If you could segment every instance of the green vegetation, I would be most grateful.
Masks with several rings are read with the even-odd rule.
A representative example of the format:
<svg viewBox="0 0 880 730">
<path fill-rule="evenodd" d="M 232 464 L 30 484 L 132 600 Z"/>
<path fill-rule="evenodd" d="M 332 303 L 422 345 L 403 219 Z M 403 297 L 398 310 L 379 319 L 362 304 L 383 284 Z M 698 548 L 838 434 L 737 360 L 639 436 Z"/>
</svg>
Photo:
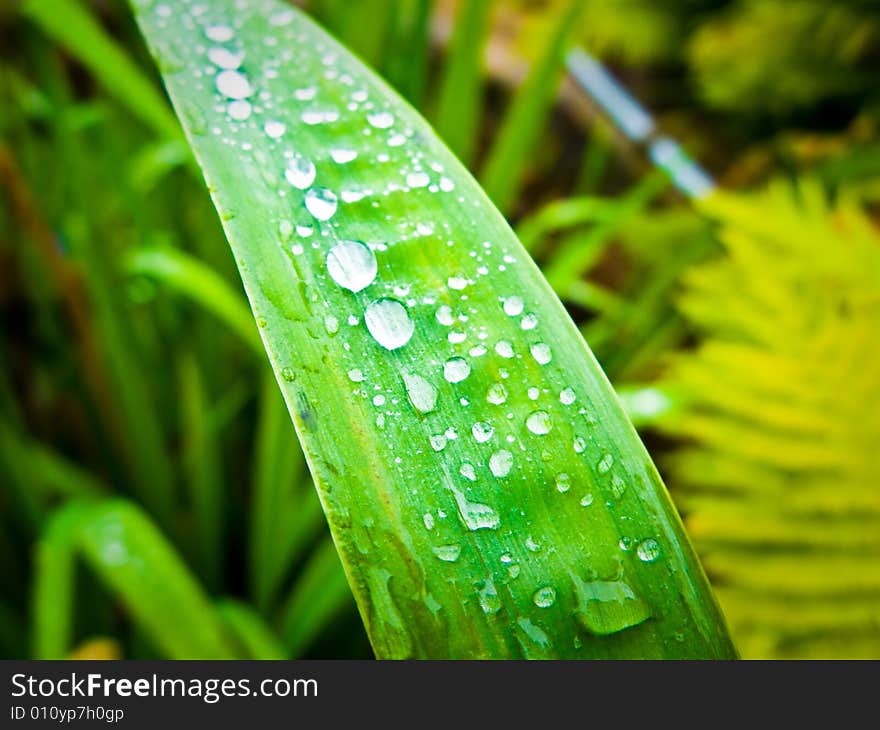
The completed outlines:
<svg viewBox="0 0 880 730">
<path fill-rule="evenodd" d="M 543 3 L 309 2 L 306 10 L 345 46 L 276 0 L 246 3 L 133 0 L 134 10 L 77 0 L 29 0 L 0 14 L 0 449 L 0 653 L 5 656 L 189 657 L 512 656 L 620 657 L 733 656 L 723 619 L 657 472 L 620 406 L 625 408 L 660 467 L 744 657 L 880 656 L 878 421 L 878 282 L 876 94 L 868 73 L 877 54 L 875 9 L 862 2 L 567 0 Z M 695 201 L 683 199 L 644 155 L 560 89 L 565 51 L 573 42 L 601 55 L 729 191 Z M 485 186 L 488 197 L 409 104 L 421 111 Z M 134 16 L 158 64 L 156 74 Z M 522 247 L 489 198 L 514 225 Z"/>
</svg>

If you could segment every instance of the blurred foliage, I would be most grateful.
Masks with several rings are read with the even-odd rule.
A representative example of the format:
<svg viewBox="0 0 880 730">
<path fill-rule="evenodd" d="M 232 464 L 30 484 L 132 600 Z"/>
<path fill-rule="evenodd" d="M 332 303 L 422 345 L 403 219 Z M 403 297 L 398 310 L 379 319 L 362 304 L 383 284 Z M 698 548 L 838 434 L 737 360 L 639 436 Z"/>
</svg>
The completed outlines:
<svg viewBox="0 0 880 730">
<path fill-rule="evenodd" d="M 585 128 L 557 107 L 528 120 L 537 139 L 506 161 L 522 185 L 512 221 L 583 331 L 664 470 L 745 656 L 880 656 L 878 437 L 878 202 L 880 195 L 877 64 L 880 6 L 868 0 L 587 0 L 574 38 L 607 60 L 635 92 L 728 187 L 775 180 L 764 194 L 687 202 L 601 122 Z M 369 651 L 286 413 L 255 341 L 239 280 L 212 208 L 159 93 L 159 85 L 124 3 L 33 0 L 23 4 L 30 20 L 9 4 L 0 7 L 0 538 L 0 653 L 5 656 L 174 656 L 183 651 L 162 628 L 179 620 L 177 605 L 158 618 L 131 609 L 134 594 L 112 569 L 114 551 L 136 543 L 119 539 L 133 529 L 150 575 L 177 574 L 187 603 L 206 615 L 213 635 L 183 637 L 233 656 L 369 656 Z M 450 56 L 430 43 L 433 18 L 456 10 L 458 3 L 403 0 L 357 3 L 315 0 L 309 10 L 380 70 L 473 160 L 486 159 L 508 103 L 485 73 L 480 53 L 500 11 L 523 15 L 514 43 L 538 60 L 570 0 L 516 0 L 476 11 Z M 133 384 L 126 401 L 112 397 L 119 383 Z M 468 103 L 456 119 L 456 84 Z M 70 514 L 80 514 L 83 525 L 66 529 Z"/>
<path fill-rule="evenodd" d="M 661 384 L 680 404 L 659 419 L 663 432 L 685 442 L 667 461 L 678 502 L 744 654 L 757 657 L 847 656 L 876 657 L 880 651 L 880 494 L 876 481 L 880 464 L 880 376 L 880 233 L 858 204 L 845 198 L 830 203 L 819 185 L 804 182 L 792 190 L 787 184 L 775 185 L 760 195 L 739 199 L 720 194 L 699 206 L 718 225 L 723 254 L 687 271 L 677 305 L 701 336 L 698 346 L 676 351 Z"/>
</svg>

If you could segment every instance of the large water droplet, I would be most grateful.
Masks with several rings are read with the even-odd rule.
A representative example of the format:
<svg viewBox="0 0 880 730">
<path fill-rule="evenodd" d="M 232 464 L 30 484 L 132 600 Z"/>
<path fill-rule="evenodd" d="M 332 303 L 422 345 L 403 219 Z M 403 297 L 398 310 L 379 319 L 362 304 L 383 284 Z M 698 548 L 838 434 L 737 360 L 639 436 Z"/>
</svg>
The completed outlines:
<svg viewBox="0 0 880 730">
<path fill-rule="evenodd" d="M 321 187 L 316 187 L 308 190 L 305 196 L 305 205 L 309 212 L 316 218 L 320 220 L 329 220 L 335 213 L 337 209 L 337 197 L 331 190 Z"/>
<path fill-rule="evenodd" d="M 403 376 L 404 383 L 408 398 L 414 407 L 422 413 L 428 413 L 434 410 L 437 400 L 438 392 L 434 385 L 419 375 L 411 373 L 404 373 Z M 442 440 L 445 447 L 445 438 L 441 436 Z"/>
<path fill-rule="evenodd" d="M 556 590 L 551 586 L 545 586 L 538 589 L 533 595 L 533 601 L 535 605 L 541 608 L 549 608 L 555 603 L 556 597 Z"/>
<path fill-rule="evenodd" d="M 314 182 L 316 175 L 316 169 L 314 164 L 310 160 L 296 154 L 289 162 L 284 174 L 286 180 L 293 186 L 301 190 L 308 188 Z"/>
<path fill-rule="evenodd" d="M 357 151 L 350 149 L 345 149 L 337 148 L 330 151 L 331 156 L 334 162 L 338 164 L 345 164 L 352 161 L 357 158 Z"/>
<path fill-rule="evenodd" d="M 395 299 L 384 298 L 370 303 L 366 308 L 364 319 L 368 330 L 377 343 L 389 350 L 400 348 L 410 340 L 414 332 L 415 326 L 404 305 Z"/>
<path fill-rule="evenodd" d="M 480 443 L 484 443 L 490 439 L 494 433 L 494 427 L 487 423 L 483 422 L 475 422 L 472 427 L 472 434 L 475 440 Z"/>
<path fill-rule="evenodd" d="M 458 357 L 453 357 L 446 361 L 443 372 L 446 380 L 451 383 L 457 383 L 466 379 L 469 375 L 471 371 L 470 365 L 464 358 Z"/>
<path fill-rule="evenodd" d="M 394 117 L 390 112 L 384 111 L 378 111 L 368 115 L 367 120 L 372 127 L 379 129 L 385 129 L 391 127 L 394 122 Z"/>
<path fill-rule="evenodd" d="M 340 286 L 353 292 L 361 291 L 372 283 L 377 275 L 378 267 L 376 257 L 372 249 L 360 241 L 344 240 L 334 246 L 327 255 L 326 264 L 328 272 L 333 280 Z"/>
<path fill-rule="evenodd" d="M 530 348 L 530 352 L 537 363 L 541 365 L 547 365 L 552 359 L 552 353 L 550 347 L 544 342 L 533 344 Z"/>
<path fill-rule="evenodd" d="M 510 296 L 505 299 L 503 305 L 503 309 L 506 314 L 510 316 L 518 316 L 523 311 L 524 303 L 521 297 L 517 296 Z"/>
<path fill-rule="evenodd" d="M 642 562 L 654 562 L 660 555 L 661 550 L 658 542 L 654 538 L 649 538 L 640 543 L 637 548 L 637 555 Z"/>
<path fill-rule="evenodd" d="M 510 472 L 514 462 L 513 455 L 508 450 L 499 450 L 490 457 L 489 463 L 490 471 L 494 476 L 499 478 L 506 477 Z"/>
<path fill-rule="evenodd" d="M 500 405 L 506 402 L 508 395 L 506 388 L 501 383 L 495 383 L 488 389 L 486 399 L 490 403 L 496 405 Z"/>
<path fill-rule="evenodd" d="M 454 562 L 458 560 L 461 552 L 461 547 L 456 544 L 451 544 L 434 547 L 433 552 L 437 558 L 445 562 Z"/>
<path fill-rule="evenodd" d="M 218 91 L 226 97 L 232 99 L 244 99 L 249 97 L 253 94 L 253 90 L 246 76 L 235 70 L 224 70 L 217 74 L 215 80 L 215 84 Z"/>
<path fill-rule="evenodd" d="M 539 410 L 530 414 L 526 420 L 526 428 L 532 433 L 538 435 L 546 435 L 551 430 L 552 426 L 549 414 L 545 411 Z"/>
<path fill-rule="evenodd" d="M 462 491 L 454 486 L 447 486 L 453 493 L 460 516 L 469 530 L 474 531 L 482 529 L 497 529 L 500 523 L 500 519 L 495 511 L 488 505 L 469 501 Z"/>
<path fill-rule="evenodd" d="M 564 405 L 570 405 L 574 403 L 576 399 L 576 394 L 574 390 L 570 387 L 566 387 L 561 391 L 559 396 L 560 402 Z"/>
<path fill-rule="evenodd" d="M 514 351 L 512 346 L 510 342 L 505 340 L 500 340 L 495 346 L 495 350 L 498 355 L 504 358 L 509 359 L 514 357 Z"/>
<path fill-rule="evenodd" d="M 575 614 L 578 621 L 585 630 L 596 635 L 609 635 L 642 623 L 651 616 L 651 611 L 645 602 L 637 596 L 629 585 L 622 581 L 585 581 L 576 576 L 573 576 L 578 607 Z"/>
<path fill-rule="evenodd" d="M 208 39 L 220 43 L 231 40 L 233 36 L 233 30 L 229 26 L 217 24 L 219 25 L 208 26 L 205 30 L 205 34 Z"/>
<path fill-rule="evenodd" d="M 234 100 L 229 103 L 227 107 L 227 112 L 231 118 L 237 121 L 244 121 L 250 117 L 252 110 L 251 104 L 245 100 Z"/>
<path fill-rule="evenodd" d="M 243 62 L 244 56 L 244 52 L 234 52 L 222 47 L 213 47 L 207 51 L 208 58 L 212 63 L 222 69 L 229 70 L 234 70 L 239 68 Z"/>
<path fill-rule="evenodd" d="M 438 321 L 441 324 L 445 326 L 452 326 L 454 323 L 453 311 L 449 305 L 441 305 L 436 312 L 436 317 Z"/>
</svg>

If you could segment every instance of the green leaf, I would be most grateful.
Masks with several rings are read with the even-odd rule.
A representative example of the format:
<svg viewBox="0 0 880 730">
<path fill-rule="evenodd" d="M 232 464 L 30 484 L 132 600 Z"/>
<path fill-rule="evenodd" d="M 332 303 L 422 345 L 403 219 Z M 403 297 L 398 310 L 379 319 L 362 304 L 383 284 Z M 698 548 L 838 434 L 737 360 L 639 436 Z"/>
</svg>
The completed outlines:
<svg viewBox="0 0 880 730">
<path fill-rule="evenodd" d="M 192 576 L 162 535 L 137 507 L 120 499 L 98 502 L 74 501 L 57 512 L 47 526 L 36 550 L 36 582 L 34 600 L 35 653 L 38 658 L 62 658 L 71 649 L 73 608 L 73 568 L 76 557 L 81 556 L 112 593 L 121 599 L 134 619 L 168 658 L 196 658 L 211 659 L 236 658 L 218 617 Z"/>
<path fill-rule="evenodd" d="M 155 54 L 172 53 L 178 64 L 164 78 L 218 208 L 275 373 L 301 441 L 345 569 L 377 657 L 729 657 L 734 653 L 715 602 L 657 472 L 577 329 L 506 223 L 470 175 L 438 140 L 428 125 L 387 86 L 300 12 L 270 0 L 218 1 L 196 16 L 182 0 L 137 3 L 139 23 Z M 213 47 L 244 54 L 240 68 L 205 73 Z M 212 52 L 221 65 L 236 65 L 238 57 Z"/>
</svg>

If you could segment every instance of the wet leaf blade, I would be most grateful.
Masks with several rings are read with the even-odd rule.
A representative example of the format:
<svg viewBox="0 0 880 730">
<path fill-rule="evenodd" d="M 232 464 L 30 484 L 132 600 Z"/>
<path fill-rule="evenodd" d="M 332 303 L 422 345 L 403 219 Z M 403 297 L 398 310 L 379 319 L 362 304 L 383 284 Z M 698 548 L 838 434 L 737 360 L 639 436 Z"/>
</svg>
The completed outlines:
<svg viewBox="0 0 880 730">
<path fill-rule="evenodd" d="M 556 296 L 483 191 L 419 116 L 387 86 L 301 13 L 271 0 L 215 3 L 197 17 L 182 0 L 167 0 L 168 17 L 146 4 L 137 18 L 155 53 L 171 52 L 179 63 L 164 79 L 205 176 L 229 240 L 270 360 L 300 438 L 352 590 L 378 657 L 727 657 L 735 654 L 713 596 L 659 477 L 597 363 Z M 205 46 L 241 50 L 246 60 L 237 68 L 205 75 Z"/>
</svg>

